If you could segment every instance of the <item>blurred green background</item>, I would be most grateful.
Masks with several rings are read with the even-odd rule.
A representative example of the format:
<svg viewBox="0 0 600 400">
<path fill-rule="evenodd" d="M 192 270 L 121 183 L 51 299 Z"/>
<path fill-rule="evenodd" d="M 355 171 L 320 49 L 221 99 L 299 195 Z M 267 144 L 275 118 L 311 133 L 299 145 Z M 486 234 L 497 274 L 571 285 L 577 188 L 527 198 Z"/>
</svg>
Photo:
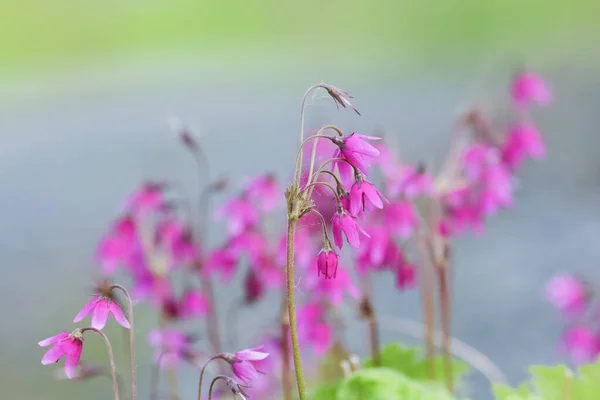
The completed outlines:
<svg viewBox="0 0 600 400">
<path fill-rule="evenodd" d="M 473 102 L 471 88 L 484 82 L 497 96 L 517 67 L 530 66 L 547 78 L 557 98 L 552 108 L 534 114 L 548 144 L 548 160 L 526 167 L 519 179 L 517 207 L 492 220 L 485 238 L 466 238 L 458 243 L 454 329 L 455 335 L 492 358 L 514 383 L 525 377 L 528 363 L 554 363 L 565 358 L 556 349 L 562 323 L 543 299 L 543 286 L 552 274 L 568 268 L 589 274 L 600 260 L 600 161 L 596 155 L 600 144 L 600 45 L 600 0 L 417 0 L 375 1 L 339 0 L 274 1 L 128 0 L 79 1 L 4 0 L 0 5 L 0 169 L 2 227 L 0 231 L 0 304 L 0 388 L 10 399 L 109 398 L 110 386 L 106 380 L 78 384 L 53 382 L 53 368 L 39 365 L 43 352 L 35 342 L 73 326 L 70 321 L 84 303 L 95 272 L 92 257 L 97 242 L 115 214 L 121 199 L 145 178 L 177 178 L 193 187 L 197 177 L 192 164 L 169 131 L 166 121 L 175 114 L 192 124 L 209 156 L 215 176 L 229 176 L 233 187 L 248 175 L 275 169 L 285 178 L 296 146 L 299 101 L 307 86 L 322 80 L 351 91 L 363 116 L 337 111 L 321 95 L 309 99 L 307 128 L 331 121 L 346 129 L 369 134 L 383 128 L 400 147 L 401 155 L 411 161 L 430 161 L 446 149 L 449 129 L 466 99 Z M 421 318 L 416 293 L 399 295 L 385 278 L 378 281 L 376 306 L 381 314 Z M 150 352 L 145 337 L 155 320 L 148 308 L 139 306 L 138 333 L 141 392 L 148 390 Z M 248 331 L 262 327 L 273 311 L 266 303 L 243 321 Z M 105 362 L 102 343 L 89 339 L 83 358 Z M 194 396 L 196 372 L 186 368 L 181 380 L 184 397 Z M 475 400 L 490 398 L 484 379 L 473 381 Z M 220 290 L 220 306 L 226 310 L 230 290 Z M 118 344 L 120 336 L 114 324 L 107 329 Z M 397 340 L 397 334 L 382 332 L 382 341 Z M 360 348 L 360 335 L 348 335 L 350 342 Z"/>
</svg>

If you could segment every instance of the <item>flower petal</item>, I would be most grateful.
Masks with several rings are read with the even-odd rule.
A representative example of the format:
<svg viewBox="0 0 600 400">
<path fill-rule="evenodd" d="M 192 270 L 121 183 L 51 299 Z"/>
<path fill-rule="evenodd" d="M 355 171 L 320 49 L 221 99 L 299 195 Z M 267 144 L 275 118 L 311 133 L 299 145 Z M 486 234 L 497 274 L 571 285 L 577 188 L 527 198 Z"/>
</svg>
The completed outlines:
<svg viewBox="0 0 600 400">
<path fill-rule="evenodd" d="M 121 308 L 117 302 L 112 300 L 109 306 L 109 310 L 110 312 L 118 323 L 125 328 L 130 329 L 130 324 L 126 317 L 125 317 Z"/>
<path fill-rule="evenodd" d="M 45 347 L 63 340 L 69 337 L 69 332 L 62 332 L 56 335 L 38 342 L 38 346 Z"/>
<path fill-rule="evenodd" d="M 72 379 L 76 376 L 77 372 L 77 368 L 80 360 L 83 346 L 81 340 L 76 340 L 73 342 L 73 346 L 67 355 L 65 360 L 65 364 L 64 368 L 66 376 L 70 379 Z"/>
<path fill-rule="evenodd" d="M 61 344 L 59 343 L 57 344 L 56 344 L 46 352 L 42 358 L 41 362 L 43 365 L 47 365 L 55 363 L 66 354 L 65 350 Z"/>
<path fill-rule="evenodd" d="M 96 306 L 93 311 L 92 320 L 91 324 L 93 328 L 100 330 L 104 328 L 106 324 L 108 318 L 109 310 L 108 303 L 107 299 L 103 298 L 97 302 Z"/>
<path fill-rule="evenodd" d="M 73 321 L 75 323 L 79 322 L 80 321 L 86 317 L 90 312 L 92 312 L 98 301 L 99 297 L 98 295 L 92 297 L 88 303 L 83 307 L 75 317 Z"/>
<path fill-rule="evenodd" d="M 333 219 L 332 224 L 332 232 L 334 237 L 334 241 L 337 247 L 341 249 L 343 245 L 343 243 L 341 221 L 340 221 L 342 217 L 340 215 L 336 214 Z"/>
</svg>

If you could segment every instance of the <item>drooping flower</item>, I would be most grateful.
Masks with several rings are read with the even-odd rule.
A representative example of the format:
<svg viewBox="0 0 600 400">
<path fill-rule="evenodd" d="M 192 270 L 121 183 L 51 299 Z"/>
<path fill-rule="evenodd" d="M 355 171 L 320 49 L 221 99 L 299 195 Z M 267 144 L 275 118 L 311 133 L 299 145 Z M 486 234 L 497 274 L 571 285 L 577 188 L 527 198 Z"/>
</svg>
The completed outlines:
<svg viewBox="0 0 600 400">
<path fill-rule="evenodd" d="M 134 220 L 131 216 L 127 215 L 116 220 L 106 236 L 101 241 L 96 252 L 96 258 L 101 265 L 105 274 L 109 275 L 114 273 L 119 265 L 128 263 L 131 256 L 138 245 L 138 241 L 136 233 L 136 224 Z"/>
<path fill-rule="evenodd" d="M 155 211 L 164 206 L 165 202 L 163 194 L 163 185 L 159 183 L 151 182 L 143 185 L 132 193 L 125 201 L 125 211 L 133 214 L 137 216 L 144 217 L 150 213 Z"/>
<path fill-rule="evenodd" d="M 271 174 L 265 174 L 254 179 L 247 185 L 246 192 L 250 200 L 254 202 L 262 211 L 267 212 L 273 211 L 278 205 L 283 204 L 283 193 L 277 184 L 275 176 Z"/>
<path fill-rule="evenodd" d="M 413 204 L 408 201 L 404 201 L 400 200 L 400 201 L 393 202 L 387 206 L 384 211 L 385 224 L 391 232 L 403 239 L 407 239 L 412 236 L 419 224 L 419 219 Z"/>
<path fill-rule="evenodd" d="M 216 272 L 220 273 L 222 282 L 226 284 L 226 283 L 230 282 L 235 272 L 238 262 L 238 258 L 227 249 L 223 248 L 216 249 L 210 254 L 203 267 L 203 271 L 204 276 L 209 276 Z"/>
<path fill-rule="evenodd" d="M 341 137 L 333 137 L 332 141 L 339 147 L 334 154 L 334 158 L 342 157 L 355 167 L 359 169 L 362 173 L 367 173 L 367 168 L 370 164 L 371 160 L 380 155 L 380 153 L 378 149 L 365 140 L 379 140 L 379 137 L 368 136 L 354 133 L 350 133 Z M 343 162 L 339 162 L 336 164 L 347 170 L 347 166 L 342 166 Z"/>
<path fill-rule="evenodd" d="M 173 218 L 169 218 L 162 221 L 158 224 L 156 234 L 158 244 L 162 246 L 168 252 L 173 264 L 186 263 L 193 263 L 200 255 L 200 251 L 193 239 L 191 230 L 189 227 Z"/>
<path fill-rule="evenodd" d="M 149 343 L 155 348 L 154 357 L 154 362 L 158 364 L 161 368 L 172 368 L 177 366 L 180 362 L 185 360 L 195 364 L 197 364 L 199 356 L 191 347 L 191 337 L 183 332 L 173 328 L 164 328 L 162 329 L 155 329 L 149 332 L 148 337 Z"/>
<path fill-rule="evenodd" d="M 317 264 L 318 276 L 324 275 L 325 279 L 329 279 L 336 278 L 338 263 L 339 256 L 332 250 L 330 245 L 328 241 L 326 241 L 322 249 L 317 256 Z"/>
<path fill-rule="evenodd" d="M 545 146 L 541 136 L 535 125 L 528 123 L 521 123 L 510 128 L 507 135 L 506 140 L 502 147 L 502 161 L 512 170 L 518 168 L 525 160 L 528 156 L 534 159 L 539 159 L 545 157 Z"/>
<path fill-rule="evenodd" d="M 360 244 L 360 240 L 359 233 L 367 237 L 371 237 L 358 223 L 355 218 L 348 214 L 342 207 L 338 207 L 338 211 L 335 215 L 332 222 L 332 229 L 335 245 L 341 249 L 343 245 L 342 231 L 345 234 L 349 244 L 354 248 L 358 248 Z"/>
<path fill-rule="evenodd" d="M 398 171 L 395 175 L 389 176 L 386 175 L 386 182 L 387 194 L 392 197 L 395 197 L 401 195 L 410 200 L 422 195 L 431 196 L 434 191 L 434 187 L 433 178 L 425 170 L 424 165 L 419 165 L 416 167 L 409 165 L 401 165 Z"/>
<path fill-rule="evenodd" d="M 346 295 L 356 299 L 360 298 L 361 292 L 354 283 L 346 270 L 342 268 L 340 268 L 335 279 L 316 279 L 309 277 L 305 279 L 314 296 L 314 300 L 316 301 L 324 299 L 328 300 L 332 305 L 337 306 L 341 305 Z"/>
<path fill-rule="evenodd" d="M 548 300 L 561 312 L 569 316 L 577 315 L 586 310 L 589 303 L 589 296 L 584 282 L 569 274 L 564 274 L 553 277 L 546 287 L 546 292 Z"/>
<path fill-rule="evenodd" d="M 253 380 L 258 377 L 259 372 L 256 368 L 258 362 L 265 359 L 269 356 L 269 353 L 259 351 L 262 347 L 246 349 L 237 352 L 231 355 L 227 355 L 225 358 L 231 365 L 234 375 L 241 381 L 246 384 L 251 384 Z"/>
<path fill-rule="evenodd" d="M 526 107 L 531 103 L 536 103 L 540 105 L 546 105 L 550 103 L 552 99 L 552 95 L 550 90 L 544 80 L 537 74 L 533 72 L 527 71 L 517 75 L 514 80 L 512 86 L 512 97 L 517 107 L 522 108 Z"/>
<path fill-rule="evenodd" d="M 341 106 L 344 108 L 349 107 L 355 111 L 359 115 L 360 115 L 359 111 L 352 105 L 350 101 L 353 97 L 346 91 L 336 87 L 336 86 L 329 84 L 322 84 L 322 87 L 326 89 L 329 95 L 332 97 L 336 104 Z"/>
<path fill-rule="evenodd" d="M 262 296 L 264 292 L 264 287 L 263 283 L 256 273 L 253 269 L 249 269 L 244 280 L 244 300 L 246 304 L 252 304 L 259 300 Z"/>
<path fill-rule="evenodd" d="M 324 354 L 331 344 L 332 340 L 331 327 L 326 323 L 324 308 L 318 302 L 312 302 L 303 305 L 297 310 L 298 328 L 299 340 L 304 345 L 312 345 L 315 352 L 319 355 Z M 338 279 L 329 281 L 334 283 Z M 320 280 L 324 282 L 326 280 Z"/>
<path fill-rule="evenodd" d="M 563 345 L 566 351 L 568 352 L 575 363 L 580 364 L 595 360 L 600 354 L 600 338 L 597 333 L 588 327 L 583 325 L 577 325 L 568 329 L 563 338 Z"/>
<path fill-rule="evenodd" d="M 404 262 L 396 267 L 396 287 L 400 290 L 402 290 L 414 287 L 416 283 L 415 269 L 413 265 Z"/>
<path fill-rule="evenodd" d="M 180 304 L 179 309 L 180 307 L 179 316 L 185 319 L 196 317 L 202 317 L 207 315 L 209 310 L 209 303 L 207 299 L 200 291 L 196 290 L 188 290 L 183 294 Z"/>
<path fill-rule="evenodd" d="M 84 319 L 88 315 L 92 312 L 92 317 L 91 326 L 96 329 L 101 330 L 105 327 L 108 319 L 109 313 L 112 314 L 116 321 L 125 328 L 129 329 L 130 325 L 119 305 L 114 299 L 101 295 L 95 295 L 80 311 L 74 318 L 73 322 L 76 323 Z"/>
<path fill-rule="evenodd" d="M 247 198 L 239 197 L 230 200 L 222 205 L 217 211 L 216 214 L 217 218 L 227 220 L 227 230 L 230 235 L 235 236 L 241 234 L 246 230 L 251 229 L 256 226 L 259 216 L 255 207 Z"/>
<path fill-rule="evenodd" d="M 64 371 L 67 377 L 71 379 L 75 378 L 77 374 L 77 368 L 79 364 L 83 347 L 83 333 L 78 329 L 71 333 L 64 332 L 39 342 L 38 345 L 42 347 L 53 345 L 43 356 L 41 362 L 44 366 L 58 362 L 63 357 L 65 357 Z"/>
<path fill-rule="evenodd" d="M 373 184 L 366 180 L 363 174 L 357 174 L 355 183 L 351 187 L 349 195 L 350 204 L 350 211 L 351 215 L 356 216 L 362 211 L 365 211 L 369 205 L 381 209 L 383 208 L 383 202 L 389 202 L 377 189 Z"/>
</svg>

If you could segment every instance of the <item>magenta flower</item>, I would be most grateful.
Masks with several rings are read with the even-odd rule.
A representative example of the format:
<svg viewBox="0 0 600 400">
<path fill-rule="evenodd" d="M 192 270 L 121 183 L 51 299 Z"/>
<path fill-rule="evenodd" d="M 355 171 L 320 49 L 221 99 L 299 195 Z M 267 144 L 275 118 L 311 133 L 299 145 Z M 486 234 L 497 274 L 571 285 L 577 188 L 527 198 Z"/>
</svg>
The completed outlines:
<svg viewBox="0 0 600 400">
<path fill-rule="evenodd" d="M 191 348 L 191 341 L 189 336 L 182 331 L 172 328 L 166 328 L 162 329 L 155 329 L 149 332 L 148 337 L 148 341 L 155 349 L 154 358 L 155 362 L 162 368 L 169 368 L 176 367 L 181 361 L 185 360 L 195 362 L 197 355 Z"/>
<path fill-rule="evenodd" d="M 63 332 L 55 336 L 46 339 L 39 342 L 38 345 L 42 347 L 53 345 L 43 356 L 41 362 L 44 366 L 58 362 L 63 357 L 65 357 L 65 361 L 64 368 L 66 376 L 70 379 L 76 378 L 77 372 L 77 368 L 79 364 L 83 347 L 83 334 L 79 329 L 71 333 L 67 332 Z"/>
<path fill-rule="evenodd" d="M 568 352 L 575 363 L 580 364 L 595 360 L 600 354 L 600 339 L 597 333 L 591 330 L 588 326 L 578 325 L 568 329 L 568 330 L 564 335 L 562 341 L 564 349 Z"/>
<path fill-rule="evenodd" d="M 355 218 L 350 215 L 342 208 L 338 206 L 338 211 L 334 217 L 332 223 L 332 229 L 335 245 L 341 249 L 343 245 L 342 231 L 345 234 L 349 244 L 354 248 L 358 248 L 360 244 L 360 240 L 359 233 L 367 237 L 371 236 L 357 223 Z"/>
<path fill-rule="evenodd" d="M 184 294 L 181 300 L 179 308 L 179 315 L 184 319 L 196 317 L 202 317 L 207 315 L 209 310 L 209 303 L 205 296 L 201 292 L 197 290 L 187 290 Z"/>
<path fill-rule="evenodd" d="M 558 310 L 566 315 L 576 315 L 582 313 L 587 308 L 589 298 L 585 283 L 573 276 L 568 274 L 554 276 L 546 287 L 547 298 Z"/>
<path fill-rule="evenodd" d="M 371 269 L 377 269 L 382 267 L 387 257 L 388 247 L 394 245 L 388 227 L 377 225 L 373 225 L 369 227 L 370 236 L 367 240 L 361 241 L 361 245 L 358 252 L 358 271 L 361 273 L 365 273 Z"/>
<path fill-rule="evenodd" d="M 234 257 L 238 258 L 246 253 L 251 264 L 256 264 L 260 262 L 263 255 L 268 250 L 269 242 L 262 232 L 255 230 L 248 230 L 237 236 L 230 238 L 229 242 L 227 245 L 227 251 Z"/>
<path fill-rule="evenodd" d="M 419 219 L 413 204 L 408 201 L 398 201 L 388 205 L 384 211 L 386 225 L 391 232 L 403 239 L 407 239 L 412 236 L 419 224 Z"/>
<path fill-rule="evenodd" d="M 400 290 L 402 290 L 415 287 L 416 282 L 415 269 L 413 265 L 404 263 L 401 263 L 396 269 L 396 287 Z"/>
<path fill-rule="evenodd" d="M 502 147 L 502 159 L 509 169 L 513 170 L 520 166 L 527 157 L 538 159 L 545 157 L 545 145 L 542 138 L 535 125 L 528 123 L 522 123 L 511 128 L 508 133 L 506 141 Z"/>
<path fill-rule="evenodd" d="M 181 263 L 192 263 L 199 258 L 200 252 L 193 240 L 192 234 L 190 228 L 184 224 L 174 219 L 169 218 L 158 224 L 156 232 L 157 242 L 167 250 L 172 259 L 172 262 L 176 264 Z"/>
<path fill-rule="evenodd" d="M 362 211 L 368 210 L 369 204 L 375 207 L 381 209 L 383 208 L 383 202 L 389 202 L 377 189 L 374 185 L 364 178 L 364 175 L 358 174 L 355 182 L 352 186 L 349 193 L 350 207 L 350 211 L 351 215 L 356 216 Z"/>
<path fill-rule="evenodd" d="M 277 184 L 275 176 L 271 174 L 267 174 L 258 177 L 251 181 L 246 188 L 246 192 L 248 196 L 262 211 L 267 212 L 273 211 L 278 205 L 283 204 L 283 198 L 282 192 Z"/>
<path fill-rule="evenodd" d="M 317 256 L 317 264 L 318 276 L 323 275 L 327 279 L 336 278 L 338 263 L 339 256 L 331 248 L 327 241 Z"/>
<path fill-rule="evenodd" d="M 251 304 L 255 302 L 261 298 L 264 292 L 264 286 L 262 281 L 254 270 L 250 269 L 246 275 L 243 285 L 244 285 L 244 299 L 247 304 Z"/>
<path fill-rule="evenodd" d="M 96 252 L 96 258 L 101 265 L 105 273 L 109 275 L 114 273 L 120 264 L 128 263 L 131 256 L 138 244 L 136 233 L 136 224 L 134 220 L 131 216 L 126 216 L 116 220 L 109 232 L 101 241 Z"/>
<path fill-rule="evenodd" d="M 116 321 L 125 328 L 129 329 L 130 325 L 119 305 L 115 300 L 101 295 L 95 295 L 81 310 L 74 318 L 73 322 L 76 323 L 84 319 L 88 315 L 92 312 L 92 317 L 91 326 L 96 329 L 101 330 L 105 327 L 108 319 L 109 313 L 112 314 Z"/>
<path fill-rule="evenodd" d="M 324 308 L 318 302 L 312 302 L 304 305 L 299 308 L 297 312 L 299 335 L 300 342 L 304 345 L 312 345 L 315 351 L 319 355 L 324 354 L 331 345 L 333 339 L 330 326 L 326 322 Z M 328 281 L 333 283 L 337 280 Z"/>
<path fill-rule="evenodd" d="M 257 378 L 259 372 L 256 368 L 258 362 L 266 359 L 269 355 L 269 353 L 259 351 L 262 347 L 240 350 L 237 353 L 233 354 L 230 361 L 234 375 L 241 381 L 246 384 L 251 384 L 253 380 Z"/>
<path fill-rule="evenodd" d="M 370 163 L 370 159 L 378 157 L 380 154 L 379 150 L 364 140 L 378 140 L 381 138 L 370 136 L 362 135 L 354 133 L 350 133 L 341 137 L 335 137 L 331 139 L 338 147 L 334 154 L 334 158 L 342 157 L 355 167 L 364 173 L 365 173 Z M 340 162 L 336 165 L 342 166 L 343 162 Z M 346 166 L 342 167 L 347 170 Z"/>
<path fill-rule="evenodd" d="M 143 217 L 163 207 L 165 202 L 163 195 L 163 184 L 155 183 L 150 182 L 143 185 L 131 194 L 125 201 L 125 209 L 126 211 L 138 216 Z"/>
<path fill-rule="evenodd" d="M 429 196 L 433 194 L 434 188 L 433 178 L 424 171 L 424 166 L 420 166 L 414 167 L 410 165 L 402 165 L 398 170 L 397 175 L 391 176 L 386 176 L 387 195 L 394 197 L 402 195 L 408 199 L 413 199 L 421 195 L 425 195 Z"/>
<path fill-rule="evenodd" d="M 518 108 L 523 108 L 529 105 L 529 103 L 536 103 L 542 105 L 546 105 L 550 103 L 552 99 L 552 95 L 550 90 L 544 80 L 540 76 L 533 72 L 524 72 L 517 75 L 512 84 L 512 98 Z"/>
<path fill-rule="evenodd" d="M 305 278 L 307 285 L 311 290 L 314 295 L 314 300 L 317 301 L 324 299 L 330 302 L 332 305 L 337 306 L 341 305 L 346 295 L 350 296 L 354 299 L 359 299 L 361 294 L 359 290 L 352 281 L 350 276 L 345 269 L 342 268 L 338 271 L 336 279 L 321 279 L 309 277 Z"/>
<path fill-rule="evenodd" d="M 230 235 L 235 236 L 240 234 L 249 229 L 251 229 L 257 225 L 259 217 L 258 210 L 245 198 L 238 197 L 228 201 L 219 208 L 216 213 L 216 216 L 221 219 L 226 219 L 227 223 L 227 230 Z"/>
<path fill-rule="evenodd" d="M 230 282 L 234 274 L 238 264 L 238 258 L 234 256 L 231 252 L 226 249 L 221 248 L 213 251 L 209 256 L 204 265 L 203 270 L 204 276 L 209 276 L 217 271 L 220 273 L 222 282 L 226 283 Z"/>
</svg>

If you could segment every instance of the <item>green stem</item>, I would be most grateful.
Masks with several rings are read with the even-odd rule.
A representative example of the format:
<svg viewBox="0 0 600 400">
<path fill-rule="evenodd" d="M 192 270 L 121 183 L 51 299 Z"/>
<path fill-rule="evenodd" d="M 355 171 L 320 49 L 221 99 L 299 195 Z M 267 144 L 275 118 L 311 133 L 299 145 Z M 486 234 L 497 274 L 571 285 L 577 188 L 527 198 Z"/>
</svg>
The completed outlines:
<svg viewBox="0 0 600 400">
<path fill-rule="evenodd" d="M 305 400 L 306 398 L 304 377 L 301 362 L 295 306 L 295 302 L 294 255 L 294 246 L 296 219 L 288 219 L 287 244 L 287 266 L 286 270 L 287 302 L 291 336 L 292 346 L 294 365 L 296 376 L 299 400 Z"/>
<path fill-rule="evenodd" d="M 439 287 L 441 316 L 441 320 L 443 336 L 443 340 L 442 344 L 443 350 L 443 360 L 445 381 L 447 388 L 450 393 L 454 392 L 453 366 L 450 345 L 451 338 L 450 333 L 451 328 L 450 319 L 450 298 L 448 288 L 446 268 L 443 266 L 437 268 L 438 272 Z"/>
<path fill-rule="evenodd" d="M 289 339 L 290 329 L 289 318 L 287 314 L 287 302 L 284 301 L 282 305 L 281 318 L 281 340 L 282 362 L 282 386 L 285 400 L 292 400 L 293 397 L 292 392 L 292 387 L 290 363 Z"/>
</svg>

